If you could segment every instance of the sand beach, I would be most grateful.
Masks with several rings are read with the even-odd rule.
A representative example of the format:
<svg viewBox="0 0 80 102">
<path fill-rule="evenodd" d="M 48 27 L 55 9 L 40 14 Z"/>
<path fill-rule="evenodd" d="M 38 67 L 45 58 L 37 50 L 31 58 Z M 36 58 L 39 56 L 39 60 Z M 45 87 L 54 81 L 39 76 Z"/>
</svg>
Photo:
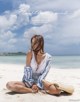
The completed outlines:
<svg viewBox="0 0 80 102">
<path fill-rule="evenodd" d="M 21 81 L 22 79 L 24 68 L 25 65 L 23 64 L 18 64 L 20 65 L 14 64 L 0 64 L 0 102 L 51 102 L 49 101 L 54 102 L 80 102 L 80 70 L 79 68 L 77 69 L 68 68 L 64 69 L 55 68 L 51 68 L 46 78 L 44 79 L 51 82 L 55 82 L 60 83 L 71 85 L 74 87 L 74 93 L 71 95 L 66 95 L 64 94 L 65 95 L 61 94 L 60 96 L 51 95 L 49 94 L 45 94 L 41 92 L 39 92 L 35 94 L 30 93 L 24 94 L 19 94 L 17 93 L 15 94 L 9 91 L 6 87 L 6 83 L 9 81 Z"/>
</svg>

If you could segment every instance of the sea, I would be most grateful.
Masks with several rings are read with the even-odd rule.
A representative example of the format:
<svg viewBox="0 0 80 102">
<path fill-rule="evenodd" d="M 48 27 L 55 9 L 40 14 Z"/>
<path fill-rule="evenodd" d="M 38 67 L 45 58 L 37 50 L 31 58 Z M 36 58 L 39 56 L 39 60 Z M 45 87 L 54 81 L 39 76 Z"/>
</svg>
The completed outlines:
<svg viewBox="0 0 80 102">
<path fill-rule="evenodd" d="M 52 68 L 80 68 L 80 56 L 52 56 L 52 59 L 51 64 Z M 26 63 L 26 55 L 20 55 L 16 56 L 0 56 L 0 63 L 3 64 L 21 64 L 25 65 Z"/>
</svg>

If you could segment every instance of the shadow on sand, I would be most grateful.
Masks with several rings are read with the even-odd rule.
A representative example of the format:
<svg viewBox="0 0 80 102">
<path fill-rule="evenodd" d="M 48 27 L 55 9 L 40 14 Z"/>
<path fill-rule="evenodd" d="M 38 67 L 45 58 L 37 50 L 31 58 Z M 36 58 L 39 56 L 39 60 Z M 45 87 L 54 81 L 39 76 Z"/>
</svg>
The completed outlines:
<svg viewBox="0 0 80 102">
<path fill-rule="evenodd" d="M 6 92 L 5 94 L 11 95 L 22 94 L 24 93 L 14 92 Z"/>
<path fill-rule="evenodd" d="M 67 92 L 63 92 L 58 95 L 49 94 L 49 95 L 54 96 L 60 97 L 61 96 L 69 96 L 73 94 L 68 94 Z M 22 94 L 27 94 L 29 93 L 25 93 L 13 92 L 6 92 L 5 94 L 11 95 Z M 48 94 L 47 92 L 46 94 Z M 34 94 L 35 94 L 35 93 L 34 92 Z"/>
</svg>

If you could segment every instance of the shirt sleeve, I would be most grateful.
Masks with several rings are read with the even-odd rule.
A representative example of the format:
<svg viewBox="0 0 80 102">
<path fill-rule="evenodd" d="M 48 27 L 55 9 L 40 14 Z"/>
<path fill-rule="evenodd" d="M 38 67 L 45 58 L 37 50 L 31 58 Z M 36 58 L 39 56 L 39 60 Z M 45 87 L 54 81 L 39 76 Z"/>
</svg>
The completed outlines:
<svg viewBox="0 0 80 102">
<path fill-rule="evenodd" d="M 25 66 L 24 69 L 24 74 L 22 80 L 25 84 L 26 82 L 28 86 L 31 87 L 33 83 L 34 80 L 32 78 L 32 68 L 28 66 Z"/>
<path fill-rule="evenodd" d="M 42 80 L 45 78 L 49 71 L 51 67 L 51 61 L 52 57 L 49 57 L 46 63 L 46 64 L 45 68 L 43 72 L 39 77 L 37 82 L 37 86 L 41 89 L 43 89 L 43 88 Z"/>
</svg>

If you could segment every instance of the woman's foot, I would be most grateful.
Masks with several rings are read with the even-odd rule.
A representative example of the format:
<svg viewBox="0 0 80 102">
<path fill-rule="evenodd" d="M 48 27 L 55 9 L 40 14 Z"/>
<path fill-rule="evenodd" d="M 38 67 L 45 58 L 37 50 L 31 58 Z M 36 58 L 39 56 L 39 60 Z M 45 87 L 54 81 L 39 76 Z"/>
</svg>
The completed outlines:
<svg viewBox="0 0 80 102">
<path fill-rule="evenodd" d="M 50 94 L 59 95 L 60 95 L 61 91 L 62 92 L 56 84 L 50 84 L 47 89 L 46 92 Z"/>
</svg>

